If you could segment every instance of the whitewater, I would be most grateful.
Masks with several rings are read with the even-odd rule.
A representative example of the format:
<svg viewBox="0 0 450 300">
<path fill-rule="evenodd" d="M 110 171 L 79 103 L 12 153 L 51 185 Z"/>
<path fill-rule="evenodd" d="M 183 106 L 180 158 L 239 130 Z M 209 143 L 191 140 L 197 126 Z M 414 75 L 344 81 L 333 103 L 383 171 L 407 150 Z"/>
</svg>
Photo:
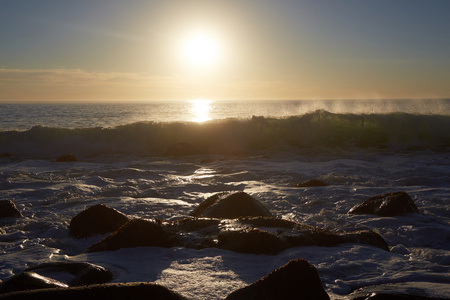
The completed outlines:
<svg viewBox="0 0 450 300">
<path fill-rule="evenodd" d="M 0 235 L 0 280 L 5 281 L 29 267 L 46 262 L 75 261 L 101 265 L 113 273 L 113 282 L 149 281 L 163 285 L 190 299 L 222 299 L 235 290 L 250 284 L 293 259 L 303 258 L 316 267 L 325 290 L 332 299 L 350 299 L 371 293 L 386 292 L 450 299 L 450 118 L 450 100 L 415 100 L 288 102 L 199 102 L 140 104 L 95 105 L 53 104 L 2 104 L 0 114 L 0 199 L 13 200 L 24 217 L 0 219 L 0 227 L 6 232 Z M 86 249 L 107 235 L 76 239 L 70 236 L 68 226 L 73 217 L 88 207 L 103 203 L 133 218 L 176 220 L 187 217 L 194 208 L 211 195 L 224 191 L 244 191 L 262 203 L 275 217 L 336 232 L 372 230 L 380 234 L 389 246 L 390 252 L 369 245 L 349 243 L 331 247 L 308 246 L 291 248 L 275 255 L 244 254 L 216 248 L 201 249 L 148 247 L 126 248 L 114 251 L 84 253 Z M 420 213 L 394 217 L 347 214 L 351 207 L 373 196 L 397 191 L 408 192 Z M 298 183 L 311 179 L 323 180 L 328 186 L 312 187 L 296 187 Z M 171 146 L 178 143 L 189 146 L 188 153 L 167 153 Z M 72 162 L 55 162 L 58 156 L 71 153 L 78 159 Z M 65 274 L 56 279 L 66 283 L 71 279 Z"/>
</svg>

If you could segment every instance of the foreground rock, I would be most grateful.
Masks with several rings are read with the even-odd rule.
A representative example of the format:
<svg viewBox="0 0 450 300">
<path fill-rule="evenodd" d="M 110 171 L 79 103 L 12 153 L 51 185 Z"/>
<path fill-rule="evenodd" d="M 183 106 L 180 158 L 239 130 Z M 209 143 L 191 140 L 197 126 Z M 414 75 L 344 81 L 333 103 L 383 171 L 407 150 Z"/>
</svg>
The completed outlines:
<svg viewBox="0 0 450 300">
<path fill-rule="evenodd" d="M 157 220 L 149 220 L 139 219 L 131 220 L 117 231 L 95 244 L 91 245 L 86 251 L 91 252 L 115 250 L 122 248 L 138 247 L 143 246 L 174 247 L 179 246 L 198 249 L 214 247 L 244 253 L 267 254 L 276 254 L 291 247 L 316 245 L 329 247 L 345 243 L 363 243 L 389 251 L 388 245 L 381 236 L 374 232 L 370 231 L 343 233 L 334 233 L 324 230 L 281 219 L 266 217 L 246 217 L 234 219 L 190 218 L 168 222 Z"/>
<path fill-rule="evenodd" d="M 319 277 L 316 268 L 305 260 L 299 259 L 290 261 L 285 265 L 273 271 L 269 274 L 250 285 L 232 292 L 225 300 L 247 300 L 292 299 L 312 299 L 317 300 L 326 299 L 330 299 L 328 295 L 323 288 Z"/>
<path fill-rule="evenodd" d="M 92 285 L 81 287 L 59 288 L 55 288 L 27 291 L 14 292 L 1 295 L 0 299 L 17 300 L 26 300 L 30 299 L 37 300 L 75 300 L 98 299 L 118 300 L 129 299 L 175 300 L 187 299 L 163 286 L 152 283 L 136 282 L 134 283 L 115 283 Z"/>
<path fill-rule="evenodd" d="M 0 200 L 0 218 L 4 218 L 11 217 L 15 218 L 22 217 L 22 216 L 21 212 L 17 209 L 17 207 L 13 201 L 9 200 Z"/>
<path fill-rule="evenodd" d="M 197 217 L 226 218 L 234 218 L 250 216 L 256 216 L 273 217 L 273 216 L 264 205 L 245 192 L 223 192 L 215 194 L 208 198 L 192 211 L 190 215 Z"/>
<path fill-rule="evenodd" d="M 44 263 L 28 268 L 21 273 L 11 278 L 0 285 L 0 294 L 17 291 L 38 289 L 51 288 L 62 288 L 72 286 L 78 286 L 103 283 L 111 281 L 113 277 L 111 272 L 100 266 L 88 263 L 80 262 L 53 262 L 49 263 Z M 62 278 L 74 278 L 69 282 L 62 282 L 51 277 Z M 62 274 L 66 272 L 69 276 Z"/>
<path fill-rule="evenodd" d="M 86 252 L 97 252 L 102 251 L 117 250 L 121 248 L 129 248 L 146 246 L 169 247 L 176 245 L 170 241 L 171 235 L 166 231 L 160 220 L 155 220 L 133 219 L 120 228 L 119 230 L 106 237 L 99 242 L 90 246 Z"/>
<path fill-rule="evenodd" d="M 417 207 L 411 198 L 407 193 L 403 191 L 388 193 L 382 195 L 374 196 L 359 204 L 351 208 L 348 213 L 351 214 L 374 214 L 383 217 L 389 217 L 419 212 Z"/>
<path fill-rule="evenodd" d="M 124 214 L 103 204 L 99 204 L 88 208 L 72 218 L 69 227 L 69 233 L 74 237 L 79 238 L 83 238 L 95 235 L 104 234 L 109 232 L 113 232 L 129 221 L 129 218 Z"/>
</svg>

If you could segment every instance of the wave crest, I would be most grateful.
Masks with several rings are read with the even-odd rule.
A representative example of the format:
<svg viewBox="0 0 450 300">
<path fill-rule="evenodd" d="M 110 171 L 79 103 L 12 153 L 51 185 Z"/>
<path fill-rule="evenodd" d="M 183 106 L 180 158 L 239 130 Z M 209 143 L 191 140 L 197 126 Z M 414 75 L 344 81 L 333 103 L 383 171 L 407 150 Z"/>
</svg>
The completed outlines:
<svg viewBox="0 0 450 300">
<path fill-rule="evenodd" d="M 72 129 L 35 126 L 26 131 L 0 131 L 0 153 L 10 153 L 14 155 L 50 159 L 64 153 L 71 153 L 81 158 L 94 158 L 104 155 L 161 156 L 170 146 L 177 143 L 188 143 L 202 154 L 245 154 L 276 149 L 297 151 L 307 149 L 329 149 L 382 148 L 407 150 L 416 149 L 444 149 L 450 147 L 450 117 L 438 115 L 420 115 L 401 113 L 379 114 L 334 114 L 321 109 L 307 114 L 285 118 L 268 118 L 255 116 L 250 119 L 231 119 L 212 121 L 204 123 L 176 122 L 171 123 L 141 122 L 110 128 L 92 128 Z"/>
</svg>

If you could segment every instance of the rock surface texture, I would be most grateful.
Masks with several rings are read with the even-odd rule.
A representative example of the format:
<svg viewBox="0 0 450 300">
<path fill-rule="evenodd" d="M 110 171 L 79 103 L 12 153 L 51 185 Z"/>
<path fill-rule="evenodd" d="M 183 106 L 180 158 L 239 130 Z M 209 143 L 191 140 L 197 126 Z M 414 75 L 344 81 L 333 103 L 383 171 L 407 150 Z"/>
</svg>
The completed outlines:
<svg viewBox="0 0 450 300">
<path fill-rule="evenodd" d="M 383 217 L 391 217 L 395 216 L 408 214 L 413 213 L 419 213 L 418 209 L 414 202 L 411 198 L 407 193 L 403 191 L 388 193 L 381 195 L 374 196 L 359 204 L 354 206 L 349 210 L 348 214 L 374 214 Z"/>
</svg>

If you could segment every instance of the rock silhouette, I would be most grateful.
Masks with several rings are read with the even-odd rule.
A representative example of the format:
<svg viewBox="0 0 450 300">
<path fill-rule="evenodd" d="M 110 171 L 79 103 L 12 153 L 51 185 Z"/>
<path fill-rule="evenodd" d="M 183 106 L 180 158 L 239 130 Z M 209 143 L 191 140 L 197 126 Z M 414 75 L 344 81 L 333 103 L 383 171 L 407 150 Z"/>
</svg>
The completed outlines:
<svg viewBox="0 0 450 300">
<path fill-rule="evenodd" d="M 419 213 L 418 209 L 414 202 L 411 198 L 407 193 L 403 191 L 388 193 L 381 195 L 374 196 L 359 204 L 354 206 L 349 210 L 348 214 L 373 214 L 384 217 L 389 217 L 408 214 L 413 213 Z"/>
<path fill-rule="evenodd" d="M 198 249 L 214 247 L 244 253 L 269 254 L 273 255 L 291 247 L 316 245 L 329 247 L 344 243 L 363 243 L 389 251 L 389 247 L 382 237 L 375 232 L 369 231 L 334 233 L 324 230 L 281 219 L 266 217 L 247 217 L 234 219 L 198 218 L 189 218 L 173 221 L 164 221 L 152 219 L 135 219 L 130 221 L 115 232 L 87 248 L 87 252 L 109 251 L 124 248 L 147 246 L 170 247 L 179 246 Z"/>
<path fill-rule="evenodd" d="M 103 234 L 114 231 L 129 221 L 129 218 L 124 214 L 103 204 L 97 204 L 84 210 L 72 218 L 69 227 L 69 232 L 73 237 L 80 238 Z"/>
<path fill-rule="evenodd" d="M 250 285 L 233 292 L 226 297 L 226 300 L 253 300 L 286 299 L 301 299 L 322 300 L 330 299 L 323 287 L 315 267 L 303 259 L 290 260 L 286 265 L 277 269 Z"/>
<path fill-rule="evenodd" d="M 22 217 L 22 215 L 13 201 L 9 200 L 0 200 L 0 218 L 4 218 L 11 217 L 15 218 Z"/>
<path fill-rule="evenodd" d="M 234 218 L 250 216 L 256 216 L 273 217 L 273 216 L 264 205 L 245 192 L 222 192 L 213 195 L 205 200 L 190 213 L 191 216 L 200 217 L 223 218 Z"/>
</svg>

